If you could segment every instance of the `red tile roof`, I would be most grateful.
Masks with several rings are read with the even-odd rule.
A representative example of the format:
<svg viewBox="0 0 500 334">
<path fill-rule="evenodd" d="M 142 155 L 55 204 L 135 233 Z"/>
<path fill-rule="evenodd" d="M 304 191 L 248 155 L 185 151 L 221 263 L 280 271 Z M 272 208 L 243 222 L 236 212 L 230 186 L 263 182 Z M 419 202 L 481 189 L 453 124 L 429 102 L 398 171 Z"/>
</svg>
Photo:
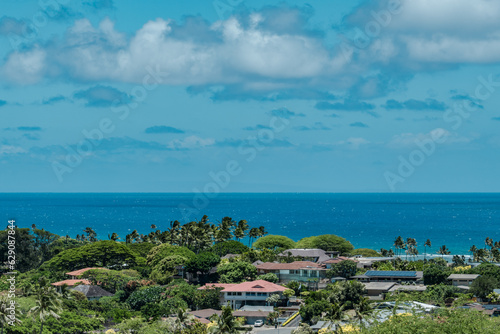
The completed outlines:
<svg viewBox="0 0 500 334">
<path fill-rule="evenodd" d="M 85 268 L 70 272 L 66 273 L 66 275 L 73 276 L 79 276 L 83 274 L 84 273 L 89 270 L 96 269 L 108 270 L 107 268 L 89 267 L 90 268 Z"/>
<path fill-rule="evenodd" d="M 319 264 L 314 262 L 308 261 L 294 261 L 296 262 L 286 263 L 280 263 L 268 262 L 260 264 L 256 266 L 257 269 L 266 270 L 295 270 L 304 269 L 309 267 L 313 268 L 322 269 L 323 267 Z"/>
<path fill-rule="evenodd" d="M 51 283 L 51 285 L 56 286 L 61 286 L 65 285 L 70 286 L 74 286 L 79 283 L 85 285 L 89 285 L 92 283 L 88 280 L 84 279 L 70 279 L 68 280 L 67 280 Z"/>
<path fill-rule="evenodd" d="M 224 289 L 224 292 L 269 292 L 267 293 L 274 292 L 283 292 L 288 288 L 263 280 L 256 280 L 256 281 L 240 283 Z"/>
</svg>

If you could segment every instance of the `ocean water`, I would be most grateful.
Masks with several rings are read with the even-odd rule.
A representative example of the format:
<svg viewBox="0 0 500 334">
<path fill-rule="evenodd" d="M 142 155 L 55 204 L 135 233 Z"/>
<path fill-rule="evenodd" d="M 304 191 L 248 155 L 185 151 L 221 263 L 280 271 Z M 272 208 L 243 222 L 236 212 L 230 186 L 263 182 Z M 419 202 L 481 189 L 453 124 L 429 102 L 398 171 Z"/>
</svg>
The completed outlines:
<svg viewBox="0 0 500 334">
<path fill-rule="evenodd" d="M 264 225 L 270 234 L 285 235 L 295 240 L 305 237 L 322 234 L 337 234 L 349 240 L 356 248 L 365 247 L 374 249 L 391 248 L 394 240 L 398 236 L 416 238 L 421 254 L 425 240 L 430 239 L 433 246 L 426 252 L 436 253 L 439 246 L 446 245 L 453 254 L 467 254 L 471 244 L 483 248 L 485 237 L 492 237 L 495 241 L 500 240 L 500 194 L 315 194 L 311 193 L 219 194 L 209 200 L 196 195 L 183 193 L 151 194 L 89 194 L 0 194 L 0 217 L 7 226 L 8 219 L 15 219 L 19 227 L 29 227 L 33 224 L 57 234 L 75 236 L 88 226 L 93 228 L 101 239 L 107 239 L 109 233 L 116 232 L 122 239 L 134 229 L 145 234 L 151 231 L 150 224 L 155 224 L 161 230 L 168 228 L 170 221 L 177 220 L 184 222 L 200 219 L 205 213 L 214 224 L 226 215 L 236 220 L 246 219 L 251 227 Z"/>
</svg>

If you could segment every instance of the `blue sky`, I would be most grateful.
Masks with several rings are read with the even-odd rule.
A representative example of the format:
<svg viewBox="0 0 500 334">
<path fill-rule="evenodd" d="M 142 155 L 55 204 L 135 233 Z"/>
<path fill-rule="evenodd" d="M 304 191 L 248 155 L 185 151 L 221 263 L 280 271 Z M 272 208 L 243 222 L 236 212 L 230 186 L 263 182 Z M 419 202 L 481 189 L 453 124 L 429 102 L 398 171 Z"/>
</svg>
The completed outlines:
<svg viewBox="0 0 500 334">
<path fill-rule="evenodd" d="M 185 2 L 89 0 L 85 1 L 57 0 L 42 2 L 25 0 L 1 4 L 0 26 L 0 190 L 6 192 L 197 192 L 212 196 L 219 192 L 488 192 L 499 191 L 500 149 L 500 3 L 491 0 L 333 1 L 294 1 L 226 0 Z"/>
</svg>

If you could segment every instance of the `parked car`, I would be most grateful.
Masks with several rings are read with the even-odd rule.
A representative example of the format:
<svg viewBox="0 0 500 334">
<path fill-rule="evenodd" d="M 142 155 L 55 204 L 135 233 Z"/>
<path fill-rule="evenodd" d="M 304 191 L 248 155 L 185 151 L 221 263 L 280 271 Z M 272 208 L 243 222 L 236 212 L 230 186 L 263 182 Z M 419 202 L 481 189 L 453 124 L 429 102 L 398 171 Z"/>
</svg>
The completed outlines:
<svg viewBox="0 0 500 334">
<path fill-rule="evenodd" d="M 256 320 L 254 324 L 255 327 L 259 327 L 263 326 L 264 322 L 261 320 Z"/>
</svg>

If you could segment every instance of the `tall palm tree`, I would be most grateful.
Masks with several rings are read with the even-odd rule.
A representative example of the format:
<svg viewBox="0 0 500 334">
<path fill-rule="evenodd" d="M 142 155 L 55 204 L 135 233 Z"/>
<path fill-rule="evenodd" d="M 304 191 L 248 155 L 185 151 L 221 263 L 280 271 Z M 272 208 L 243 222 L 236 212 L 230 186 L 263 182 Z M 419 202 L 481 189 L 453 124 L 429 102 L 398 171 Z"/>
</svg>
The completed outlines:
<svg viewBox="0 0 500 334">
<path fill-rule="evenodd" d="M 18 318 L 19 310 L 16 306 L 14 317 L 14 320 L 12 317 L 11 310 L 7 309 L 10 307 L 10 300 L 4 296 L 0 296 L 0 333 L 3 334 L 4 332 L 4 328 L 8 326 L 13 323 L 21 323 L 21 322 Z"/>
<path fill-rule="evenodd" d="M 116 241 L 120 239 L 117 233 L 115 232 L 113 232 L 110 236 L 108 233 L 108 236 L 109 240 Z"/>
<path fill-rule="evenodd" d="M 97 234 L 92 228 L 88 227 L 87 227 L 82 231 L 87 234 L 88 239 L 90 242 L 94 242 L 97 241 L 97 237 L 96 239 Z"/>
<path fill-rule="evenodd" d="M 476 261 L 477 257 L 476 253 L 477 251 L 477 247 L 474 245 L 472 245 L 469 250 L 469 253 L 470 251 L 474 261 Z"/>
<path fill-rule="evenodd" d="M 43 277 L 39 282 L 35 295 L 36 295 L 36 305 L 30 309 L 30 313 L 36 318 L 40 319 L 41 325 L 40 334 L 44 333 L 43 332 L 43 327 L 44 323 L 48 318 L 53 317 L 57 319 L 61 316 L 58 314 L 62 312 L 61 305 L 62 304 L 60 296 L 53 287 L 50 286 L 46 280 Z"/>
<path fill-rule="evenodd" d="M 246 231 L 249 230 L 249 226 L 246 220 L 240 220 L 237 225 L 237 227 L 234 232 L 233 232 L 236 239 L 238 240 L 246 236 L 247 235 Z M 238 234 L 238 235 L 235 234 L 239 233 Z"/>
<path fill-rule="evenodd" d="M 184 328 L 189 327 L 192 323 L 194 318 L 195 317 L 191 314 L 187 312 L 189 311 L 183 308 L 180 308 L 177 310 L 175 322 L 176 333 L 181 333 Z"/>
<path fill-rule="evenodd" d="M 404 247 L 404 242 L 402 237 L 400 236 L 399 236 L 395 239 L 394 244 L 394 246 L 396 250 L 396 256 L 400 254 L 399 250 L 402 250 Z"/>
<path fill-rule="evenodd" d="M 257 237 L 261 237 L 266 235 L 267 234 L 269 233 L 266 231 L 264 226 L 260 226 L 259 229 L 259 236 Z"/>
<path fill-rule="evenodd" d="M 430 239 L 427 239 L 425 243 L 424 244 L 424 260 L 426 260 L 426 247 L 432 248 L 431 247 L 431 243 Z"/>
<path fill-rule="evenodd" d="M 223 334 L 234 334 L 238 333 L 237 326 L 238 328 L 239 324 L 233 315 L 232 310 L 230 306 L 223 306 L 221 315 L 214 315 L 212 319 L 216 322 L 216 326 L 210 328 L 214 333 Z"/>
<path fill-rule="evenodd" d="M 168 233 L 169 233 L 168 238 L 168 242 L 173 245 L 177 244 L 179 243 L 179 239 L 181 226 L 180 222 L 176 220 L 177 221 L 171 222 L 170 223 L 170 228 L 167 229 Z"/>
<path fill-rule="evenodd" d="M 260 233 L 260 232 L 259 228 L 253 227 L 255 228 L 251 228 L 248 235 L 249 237 L 249 245 L 250 247 L 252 243 L 252 239 L 257 239 Z"/>
<path fill-rule="evenodd" d="M 493 239 L 488 237 L 485 240 L 485 245 L 488 247 L 490 247 L 490 250 L 493 246 Z"/>
<path fill-rule="evenodd" d="M 440 247 L 438 251 L 439 252 L 437 253 L 442 255 L 442 259 L 444 256 L 445 255 L 449 255 L 450 253 L 450 252 L 446 246 L 447 245 L 444 245 Z"/>
</svg>

